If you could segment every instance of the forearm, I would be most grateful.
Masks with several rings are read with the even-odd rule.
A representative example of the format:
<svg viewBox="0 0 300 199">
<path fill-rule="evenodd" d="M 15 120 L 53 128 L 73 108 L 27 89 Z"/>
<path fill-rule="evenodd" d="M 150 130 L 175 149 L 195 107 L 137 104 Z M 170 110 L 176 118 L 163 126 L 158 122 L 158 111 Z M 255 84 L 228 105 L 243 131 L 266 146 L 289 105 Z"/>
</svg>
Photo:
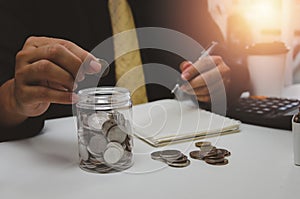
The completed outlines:
<svg viewBox="0 0 300 199">
<path fill-rule="evenodd" d="M 5 127 L 13 127 L 17 126 L 25 121 L 28 117 L 19 113 L 18 110 L 14 94 L 14 79 L 12 79 L 4 83 L 0 88 L 0 113 L 1 111 L 0 118 L 0 126 Z"/>
</svg>

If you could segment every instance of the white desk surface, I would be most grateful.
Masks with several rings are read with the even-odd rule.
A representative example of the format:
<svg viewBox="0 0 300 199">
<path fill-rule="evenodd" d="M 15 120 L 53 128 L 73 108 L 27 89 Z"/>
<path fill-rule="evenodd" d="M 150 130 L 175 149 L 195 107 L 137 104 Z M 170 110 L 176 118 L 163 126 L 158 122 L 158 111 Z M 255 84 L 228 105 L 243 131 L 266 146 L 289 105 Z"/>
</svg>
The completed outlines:
<svg viewBox="0 0 300 199">
<path fill-rule="evenodd" d="M 123 198 L 173 198 L 200 198 L 245 199 L 264 198 L 281 199 L 300 198 L 300 167 L 293 165 L 292 138 L 292 132 L 241 124 L 241 133 L 224 136 L 217 139 L 211 139 L 219 148 L 226 148 L 232 152 L 228 165 L 219 167 L 206 164 L 202 161 L 192 160 L 190 167 L 180 169 L 165 167 L 163 163 L 151 159 L 149 153 L 156 149 L 135 138 L 135 163 L 133 167 L 125 172 L 110 174 L 94 174 L 83 171 L 78 167 L 77 141 L 74 118 L 64 118 L 47 121 L 42 135 L 27 140 L 4 143 L 0 143 L 0 199 L 9 199 L 26 198 L 31 199 L 51 199 L 64 198 L 68 199 Z M 186 154 L 190 151 L 195 149 L 191 142 L 167 147 L 183 150 Z"/>
<path fill-rule="evenodd" d="M 59 198 L 77 199 L 112 198 L 197 198 L 240 198 L 246 199 L 261 198 L 286 198 L 300 198 L 300 167 L 294 166 L 293 162 L 292 141 L 292 132 L 241 124 L 241 133 L 210 139 L 216 146 L 226 148 L 232 152 L 228 165 L 220 167 L 208 165 L 201 161 L 192 160 L 190 167 L 179 169 L 167 167 L 162 163 L 151 160 L 149 153 L 158 150 L 135 138 L 135 165 L 125 172 L 110 174 L 92 174 L 81 170 L 78 165 L 77 139 L 74 118 L 64 118 L 47 121 L 43 133 L 36 137 L 21 141 L 0 143 L 0 193 L 1 199 L 36 198 L 48 199 Z M 300 84 L 287 87 L 282 96 L 300 99 Z M 179 149 L 186 153 L 195 149 L 192 142 L 183 144 L 169 146 L 168 148 Z"/>
</svg>

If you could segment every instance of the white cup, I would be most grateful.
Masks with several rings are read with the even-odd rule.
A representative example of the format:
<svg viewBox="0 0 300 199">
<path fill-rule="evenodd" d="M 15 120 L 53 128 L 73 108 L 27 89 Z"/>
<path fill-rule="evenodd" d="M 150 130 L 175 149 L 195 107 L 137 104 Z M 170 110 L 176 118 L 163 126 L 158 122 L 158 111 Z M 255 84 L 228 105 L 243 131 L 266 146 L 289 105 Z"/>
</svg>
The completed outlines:
<svg viewBox="0 0 300 199">
<path fill-rule="evenodd" d="M 281 93 L 283 89 L 285 80 L 285 74 L 286 56 L 288 49 L 283 42 L 273 42 L 271 43 L 261 43 L 255 44 L 247 48 L 248 56 L 247 61 L 251 84 L 251 89 L 250 94 L 253 95 L 260 96 L 277 97 L 281 97 Z"/>
<path fill-rule="evenodd" d="M 293 140 L 293 145 L 294 157 L 294 161 L 295 165 L 300 166 L 300 123 L 298 123 L 294 122 L 294 118 L 297 116 L 295 115 L 292 120 L 292 124 Z"/>
</svg>

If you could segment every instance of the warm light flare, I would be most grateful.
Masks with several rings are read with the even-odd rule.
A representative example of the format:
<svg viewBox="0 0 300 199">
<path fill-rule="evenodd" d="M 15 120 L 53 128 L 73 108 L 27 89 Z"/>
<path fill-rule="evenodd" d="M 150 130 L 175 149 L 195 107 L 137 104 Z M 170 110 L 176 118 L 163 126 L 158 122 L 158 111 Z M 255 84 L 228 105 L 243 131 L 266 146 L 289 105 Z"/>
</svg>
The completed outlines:
<svg viewBox="0 0 300 199">
<path fill-rule="evenodd" d="M 245 9 L 245 14 L 251 24 L 252 27 L 257 28 L 275 28 L 276 26 L 280 27 L 281 23 L 281 5 L 280 1 L 276 0 L 256 0 L 252 5 L 248 5 Z"/>
</svg>

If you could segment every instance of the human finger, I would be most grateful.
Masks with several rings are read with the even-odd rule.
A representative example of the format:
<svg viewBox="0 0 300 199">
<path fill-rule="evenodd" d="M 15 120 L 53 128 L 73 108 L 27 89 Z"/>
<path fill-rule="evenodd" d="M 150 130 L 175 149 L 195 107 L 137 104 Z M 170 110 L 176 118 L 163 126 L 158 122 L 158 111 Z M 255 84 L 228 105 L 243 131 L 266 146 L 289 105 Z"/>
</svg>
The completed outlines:
<svg viewBox="0 0 300 199">
<path fill-rule="evenodd" d="M 198 60 L 194 63 L 190 65 L 191 66 L 184 68 L 186 69 L 182 71 L 181 79 L 189 81 L 190 80 L 201 73 L 205 72 L 212 69 L 216 67 L 216 65 L 211 57 L 207 56 L 207 57 L 202 58 Z"/>
<path fill-rule="evenodd" d="M 224 89 L 224 85 L 220 82 L 216 82 L 212 84 L 209 87 L 205 85 L 206 86 L 199 87 L 192 89 L 185 90 L 185 92 L 191 95 L 198 95 L 202 96 L 206 95 L 210 95 L 218 91 L 219 90 Z"/>
<path fill-rule="evenodd" d="M 59 44 L 65 47 L 71 51 L 77 56 L 81 59 L 82 63 L 83 62 L 89 53 L 77 45 L 72 42 L 63 39 L 46 37 L 40 37 L 32 36 L 28 38 L 25 43 L 23 49 L 30 48 L 38 48 L 44 46 L 56 44 Z"/>
<path fill-rule="evenodd" d="M 21 69 L 16 72 L 16 76 L 18 77 L 22 76 L 23 81 L 27 84 L 36 84 L 45 81 L 49 82 L 54 83 L 61 86 L 69 91 L 73 90 L 74 83 L 74 79 L 71 74 L 66 71 L 57 65 L 47 60 L 40 60 L 31 64 L 27 65 Z"/>
<path fill-rule="evenodd" d="M 188 61 L 185 61 L 181 63 L 179 67 L 182 72 L 189 67 L 190 67 L 192 66 L 192 62 Z"/>
<path fill-rule="evenodd" d="M 24 104 L 29 104 L 48 103 L 67 104 L 71 104 L 76 102 L 78 100 L 78 96 L 75 93 L 71 92 L 67 92 L 54 89 L 42 86 L 24 86 L 21 94 L 19 94 Z"/>
<path fill-rule="evenodd" d="M 40 48 L 46 46 L 62 46 L 64 47 L 74 54 L 81 62 L 81 64 L 84 63 L 84 73 L 88 74 L 92 74 L 97 73 L 101 71 L 101 65 L 94 56 L 72 42 L 66 40 L 54 38 L 42 37 L 29 37 L 26 41 L 23 49 L 27 50 L 29 49 L 33 49 Z M 54 48 L 54 56 L 55 54 L 56 49 Z"/>
</svg>

